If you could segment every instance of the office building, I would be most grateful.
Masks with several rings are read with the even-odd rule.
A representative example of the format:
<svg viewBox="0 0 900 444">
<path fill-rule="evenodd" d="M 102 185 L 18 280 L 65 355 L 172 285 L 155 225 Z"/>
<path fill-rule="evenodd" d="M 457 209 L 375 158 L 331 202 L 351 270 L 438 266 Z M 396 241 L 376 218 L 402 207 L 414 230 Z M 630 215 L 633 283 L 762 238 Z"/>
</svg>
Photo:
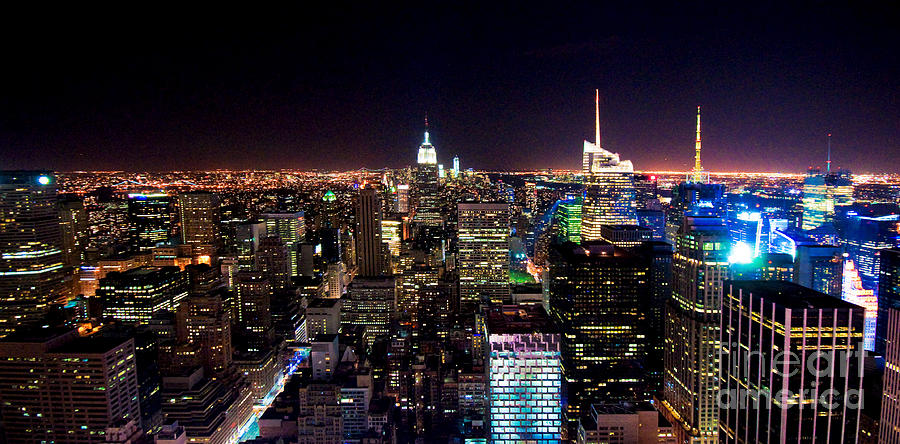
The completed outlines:
<svg viewBox="0 0 900 444">
<path fill-rule="evenodd" d="M 878 309 L 875 346 L 874 352 L 879 355 L 884 355 L 886 351 L 885 345 L 888 335 L 888 320 L 887 314 L 890 309 L 900 309 L 900 249 L 895 248 L 880 251 L 879 280 L 878 294 L 877 298 L 878 304 Z"/>
<path fill-rule="evenodd" d="M 834 297 L 840 297 L 842 287 L 843 265 L 843 247 L 831 245 L 802 244 L 795 247 L 795 258 L 793 282 L 816 291 L 828 294 Z"/>
<path fill-rule="evenodd" d="M 255 256 L 256 269 L 270 284 L 274 290 L 282 290 L 288 288 L 291 284 L 291 260 L 293 257 L 288 247 L 279 236 L 267 235 L 260 240 Z"/>
<path fill-rule="evenodd" d="M 266 236 L 266 226 L 264 222 L 252 221 L 249 221 L 238 224 L 235 228 L 235 251 L 237 252 L 238 266 L 240 271 L 253 271 L 255 268 L 255 254 L 261 239 Z"/>
<path fill-rule="evenodd" d="M 172 197 L 162 192 L 155 193 L 133 193 L 128 195 L 128 218 L 132 238 L 138 247 L 143 251 L 149 250 L 157 245 L 168 241 L 172 230 L 174 215 Z"/>
<path fill-rule="evenodd" d="M 859 346 L 863 336 L 864 314 L 860 307 L 790 282 L 730 281 L 722 303 L 722 347 L 720 375 L 719 443 L 856 442 L 862 398 L 862 351 Z"/>
<path fill-rule="evenodd" d="M 419 327 L 420 317 L 429 307 L 429 302 L 435 301 L 440 290 L 439 285 L 439 272 L 437 268 L 424 265 L 412 265 L 404 269 L 400 275 L 397 298 L 397 310 L 401 316 Z"/>
<path fill-rule="evenodd" d="M 356 209 L 356 247 L 358 275 L 362 277 L 375 277 L 384 275 L 386 271 L 385 260 L 385 247 L 382 236 L 382 201 L 375 189 L 367 188 L 359 191 Z"/>
<path fill-rule="evenodd" d="M 396 282 L 394 277 L 386 277 L 368 278 L 358 277 L 350 283 L 346 297 L 338 305 L 340 309 L 340 326 L 364 326 L 367 345 L 370 347 L 377 339 L 387 337 L 390 332 L 391 317 L 394 312 L 396 296 Z M 326 324 L 325 328 L 316 327 L 319 333 L 338 333 L 336 328 L 328 329 Z M 313 322 L 320 322 L 318 316 Z M 308 324 L 310 309 L 308 308 Z M 332 300 L 316 300 L 320 301 L 334 301 Z"/>
<path fill-rule="evenodd" d="M 323 334 L 327 335 L 339 333 L 341 328 L 341 299 L 331 298 L 317 298 L 309 301 L 306 310 L 307 337 L 312 338 Z"/>
<path fill-rule="evenodd" d="M 309 354 L 310 366 L 312 370 L 312 378 L 315 380 L 322 380 L 327 381 L 333 378 L 341 357 L 338 344 L 338 335 L 334 334 L 320 334 L 311 339 L 310 344 L 311 348 Z"/>
<path fill-rule="evenodd" d="M 181 235 L 182 243 L 194 245 L 219 245 L 220 202 L 217 194 L 203 191 L 181 193 L 178 197 L 178 207 L 181 224 Z"/>
<path fill-rule="evenodd" d="M 578 430 L 575 441 L 576 444 L 605 444 L 610 443 L 633 444 L 676 444 L 671 424 L 648 402 L 619 402 L 619 403 L 592 404 L 589 414 L 579 420 Z"/>
<path fill-rule="evenodd" d="M 864 288 L 859 273 L 854 264 L 853 260 L 848 259 L 844 261 L 843 280 L 841 299 L 850 303 L 861 307 L 865 309 L 864 340 L 864 346 L 865 350 L 874 351 L 878 310 L 878 300 L 873 290 Z"/>
<path fill-rule="evenodd" d="M 583 206 L 583 202 L 582 198 L 560 201 L 557 209 L 557 213 L 554 215 L 558 229 L 558 239 L 562 242 L 569 241 L 577 243 L 581 241 L 582 210 Z"/>
<path fill-rule="evenodd" d="M 702 181 L 688 181 L 679 184 L 672 189 L 672 197 L 666 218 L 666 239 L 673 242 L 676 237 L 685 217 L 692 216 L 700 216 L 726 218 L 727 203 L 725 199 L 725 188 L 723 184 L 710 183 Z"/>
<path fill-rule="evenodd" d="M 49 309 L 48 304 L 64 296 L 66 273 L 64 269 L 65 258 L 61 243 L 60 223 L 57 205 L 56 178 L 50 172 L 34 171 L 0 171 L 0 246 L 0 331 L 0 336 L 8 334 L 21 324 L 42 319 Z"/>
<path fill-rule="evenodd" d="M 885 352 L 885 367 L 883 381 L 883 395 L 881 400 L 882 406 L 880 418 L 879 443 L 888 444 L 900 444 L 900 309 L 891 306 L 886 312 L 883 318 L 886 323 Z"/>
<path fill-rule="evenodd" d="M 570 243 L 552 246 L 549 262 L 549 314 L 562 338 L 562 351 L 564 374 L 568 391 L 567 417 L 572 425 L 595 403 L 625 400 L 650 400 L 646 375 L 647 363 L 646 358 L 651 349 L 648 343 L 650 302 L 648 282 L 649 264 L 643 258 L 604 241 L 577 244 Z"/>
<path fill-rule="evenodd" d="M 202 366 L 182 374 L 163 377 L 162 386 L 162 407 L 165 424 L 177 424 L 184 429 L 187 443 L 224 444 L 237 442 L 243 430 L 243 425 L 253 418 L 253 400 L 252 391 L 247 382 L 234 371 L 215 377 L 205 374 Z"/>
<path fill-rule="evenodd" d="M 894 248 L 900 245 L 900 214 L 889 214 L 881 216 L 869 216 L 855 215 L 850 211 L 845 218 L 841 220 L 838 226 L 840 233 L 840 244 L 844 246 L 849 259 L 854 261 L 859 272 L 864 289 L 878 291 L 879 263 L 879 252 L 884 249 Z"/>
<path fill-rule="evenodd" d="M 601 225 L 636 225 L 634 174 L 633 166 L 631 160 L 620 160 L 619 153 L 613 153 L 602 148 L 599 118 L 599 89 L 595 97 L 595 143 L 584 141 L 582 169 L 585 190 L 582 211 L 582 221 L 581 236 L 584 241 L 601 240 Z"/>
<path fill-rule="evenodd" d="M 562 383 L 560 334 L 554 330 L 551 322 L 541 307 L 533 306 L 493 306 L 486 315 L 485 336 L 487 340 L 488 404 L 489 443 L 511 443 L 528 442 L 538 444 L 561 443 L 563 424 Z"/>
<path fill-rule="evenodd" d="M 853 191 L 852 176 L 849 171 L 823 172 L 817 169 L 810 169 L 804 181 L 802 203 L 803 207 L 802 224 L 801 228 L 806 231 L 813 230 L 827 224 L 834 223 L 835 207 L 845 206 L 853 203 Z"/>
<path fill-rule="evenodd" d="M 182 302 L 177 311 L 176 323 L 177 337 L 179 341 L 197 345 L 201 355 L 201 359 L 207 375 L 221 374 L 229 370 L 231 366 L 233 353 L 231 324 L 232 316 L 221 295 L 215 294 L 190 296 Z"/>
<path fill-rule="evenodd" d="M 509 210 L 507 204 L 483 203 L 459 203 L 458 208 L 458 262 L 460 302 L 465 305 L 478 304 L 484 302 L 501 303 L 509 298 Z"/>
<path fill-rule="evenodd" d="M 273 340 L 274 334 L 272 323 L 271 297 L 273 289 L 271 284 L 265 276 L 258 272 L 242 272 L 238 274 L 236 287 L 238 315 L 238 324 L 241 328 L 239 333 L 242 339 L 242 343 L 247 351 L 262 351 L 267 350 Z"/>
<path fill-rule="evenodd" d="M 101 304 L 103 317 L 117 319 L 123 321 L 144 324 L 148 323 L 155 313 L 162 311 L 174 312 L 182 300 L 189 294 L 189 281 L 187 273 L 176 267 L 140 267 L 123 272 L 110 272 L 100 282 L 96 294 Z"/>
<path fill-rule="evenodd" d="M 87 211 L 85 209 L 83 200 L 76 196 L 72 195 L 66 195 L 61 197 L 59 204 L 59 220 L 62 239 L 62 247 L 65 259 L 65 265 L 73 267 L 79 267 L 84 259 L 83 254 L 88 245 L 89 237 L 89 224 Z"/>
<path fill-rule="evenodd" d="M 648 228 L 652 231 L 652 239 L 655 241 L 664 241 L 667 239 L 666 234 L 666 215 L 664 211 L 660 210 L 642 209 L 638 209 L 636 212 L 637 222 L 640 226 Z"/>
<path fill-rule="evenodd" d="M 0 412 L 3 418 L 2 432 L 7 443 L 105 443 L 105 429 L 119 423 L 134 420 L 140 421 L 140 410 L 134 340 L 106 336 L 102 332 L 82 337 L 75 331 L 49 328 L 15 333 L 0 341 Z"/>
<path fill-rule="evenodd" d="M 300 244 L 306 239 L 306 232 L 305 213 L 302 211 L 292 213 L 265 213 L 260 216 L 266 227 L 266 235 L 279 237 L 286 247 L 288 255 L 290 276 L 300 276 Z"/>
<path fill-rule="evenodd" d="M 679 443 L 715 443 L 718 438 L 718 409 L 717 398 L 719 387 L 718 373 L 719 357 L 720 312 L 724 282 L 728 275 L 729 233 L 720 217 L 686 217 L 675 239 L 676 243 L 673 259 L 673 281 L 672 294 L 666 309 L 665 341 L 662 412 L 673 425 Z"/>
<path fill-rule="evenodd" d="M 621 248 L 634 248 L 644 242 L 653 240 L 653 233 L 651 229 L 637 225 L 601 225 L 600 230 L 600 235 L 601 239 Z"/>
<path fill-rule="evenodd" d="M 734 254 L 735 250 L 733 246 L 732 255 L 729 261 L 730 263 L 729 271 L 730 279 L 741 280 L 793 281 L 794 273 L 794 260 L 790 255 L 782 253 L 764 253 L 754 258 L 746 257 L 749 261 L 739 260 Z"/>
</svg>

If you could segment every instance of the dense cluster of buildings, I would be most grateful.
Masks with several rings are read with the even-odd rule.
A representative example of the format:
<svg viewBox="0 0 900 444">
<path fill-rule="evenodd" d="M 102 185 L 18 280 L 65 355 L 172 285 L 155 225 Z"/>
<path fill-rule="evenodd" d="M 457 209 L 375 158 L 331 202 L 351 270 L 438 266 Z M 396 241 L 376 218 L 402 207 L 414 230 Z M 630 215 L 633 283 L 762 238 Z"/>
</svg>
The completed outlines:
<svg viewBox="0 0 900 444">
<path fill-rule="evenodd" d="M 427 127 L 413 166 L 401 169 L 339 173 L 253 172 L 190 176 L 7 171 L 0 173 L 0 430 L 5 442 L 142 443 L 607 443 L 900 442 L 900 211 L 897 185 L 865 183 L 858 188 L 848 171 L 812 170 L 803 178 L 716 176 L 702 170 L 699 107 L 693 170 L 686 175 L 636 173 L 631 162 L 601 146 L 598 110 L 594 142 L 584 141 L 582 169 L 575 172 L 494 173 L 460 169 L 459 157 L 445 170 Z"/>
</svg>

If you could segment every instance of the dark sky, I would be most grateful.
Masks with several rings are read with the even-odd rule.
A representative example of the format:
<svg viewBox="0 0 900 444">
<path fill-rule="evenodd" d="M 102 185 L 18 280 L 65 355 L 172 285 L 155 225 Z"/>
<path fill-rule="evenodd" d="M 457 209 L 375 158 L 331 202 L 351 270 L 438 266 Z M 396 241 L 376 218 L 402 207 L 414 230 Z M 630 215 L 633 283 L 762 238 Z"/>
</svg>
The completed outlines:
<svg viewBox="0 0 900 444">
<path fill-rule="evenodd" d="M 601 89 L 603 146 L 633 160 L 637 169 L 686 170 L 692 162 L 695 106 L 703 105 L 704 163 L 708 170 L 799 171 L 824 161 L 826 133 L 833 132 L 833 164 L 862 172 L 900 172 L 900 16 L 895 1 L 758 5 L 735 8 L 714 3 L 623 6 L 621 1 L 585 5 L 565 2 L 472 4 L 421 2 L 390 10 L 394 2 L 365 2 L 365 6 L 338 5 L 332 10 L 229 11 L 218 17 L 203 11 L 102 11 L 49 18 L 42 14 L 4 14 L 0 46 L 0 169 L 17 168 L 161 170 L 219 168 L 340 168 L 403 166 L 413 162 L 427 111 L 440 162 L 447 164 L 458 153 L 464 168 L 578 168 L 583 138 L 593 138 L 593 89 Z"/>
</svg>

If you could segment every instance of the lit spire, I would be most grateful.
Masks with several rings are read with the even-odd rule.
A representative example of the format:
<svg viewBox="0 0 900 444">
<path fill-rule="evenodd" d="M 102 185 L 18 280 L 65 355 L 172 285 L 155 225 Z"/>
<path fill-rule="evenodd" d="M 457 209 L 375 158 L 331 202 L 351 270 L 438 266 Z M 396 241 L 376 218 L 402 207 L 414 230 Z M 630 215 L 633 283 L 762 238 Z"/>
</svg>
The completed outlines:
<svg viewBox="0 0 900 444">
<path fill-rule="evenodd" d="M 429 133 L 428 128 L 429 128 L 427 112 L 425 114 L 425 125 L 424 140 L 423 144 L 429 144 Z"/>
<path fill-rule="evenodd" d="M 599 89 L 595 89 L 595 142 L 598 149 L 601 145 L 600 119 L 599 100 Z"/>
<path fill-rule="evenodd" d="M 700 105 L 697 108 L 697 123 L 696 130 L 695 153 L 695 163 L 693 171 L 694 175 L 694 181 L 698 182 L 702 180 L 701 150 L 701 130 Z"/>
<path fill-rule="evenodd" d="M 830 173 L 830 168 L 831 160 L 830 158 L 831 154 L 831 138 L 832 134 L 828 132 L 827 137 L 827 152 L 826 169 L 826 173 Z"/>
</svg>

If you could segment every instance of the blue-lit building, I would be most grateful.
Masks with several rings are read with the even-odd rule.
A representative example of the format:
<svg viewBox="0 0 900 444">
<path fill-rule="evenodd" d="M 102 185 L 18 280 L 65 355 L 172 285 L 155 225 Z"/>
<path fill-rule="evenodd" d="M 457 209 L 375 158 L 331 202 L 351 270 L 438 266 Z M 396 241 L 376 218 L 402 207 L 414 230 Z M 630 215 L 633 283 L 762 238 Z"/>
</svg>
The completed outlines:
<svg viewBox="0 0 900 444">
<path fill-rule="evenodd" d="M 724 218 L 726 214 L 727 202 L 725 198 L 725 184 L 720 184 L 697 182 L 683 182 L 672 190 L 672 198 L 666 225 L 666 231 L 667 239 L 674 240 L 685 216 L 707 216 Z"/>
<path fill-rule="evenodd" d="M 886 351 L 886 342 L 888 335 L 888 328 L 889 310 L 894 309 L 900 310 L 900 249 L 894 248 L 880 251 L 879 258 L 878 309 L 876 333 L 874 350 L 876 354 L 884 355 Z"/>
<path fill-rule="evenodd" d="M 148 250 L 159 244 L 164 243 L 169 240 L 174 218 L 174 207 L 172 197 L 165 193 L 134 193 L 128 195 L 128 214 L 131 233 L 136 243 L 141 250 Z"/>
<path fill-rule="evenodd" d="M 489 443 L 516 443 L 553 444 L 561 442 L 563 421 L 562 379 L 560 334 L 555 331 L 550 320 L 539 305 L 523 306 L 498 305 L 491 308 L 486 315 L 487 361 L 489 402 L 488 415 Z"/>
<path fill-rule="evenodd" d="M 900 231 L 900 214 L 872 215 L 874 214 L 865 215 L 859 214 L 855 211 L 848 211 L 845 217 L 839 219 L 836 224 L 840 233 L 840 243 L 845 247 L 848 258 L 853 260 L 859 272 L 863 287 L 868 290 L 878 290 L 878 255 L 881 250 L 898 246 L 898 231 Z"/>
<path fill-rule="evenodd" d="M 643 209 L 639 209 L 635 211 L 640 226 L 650 228 L 653 233 L 653 241 L 666 241 L 666 217 L 665 212 L 659 210 Z"/>
</svg>

